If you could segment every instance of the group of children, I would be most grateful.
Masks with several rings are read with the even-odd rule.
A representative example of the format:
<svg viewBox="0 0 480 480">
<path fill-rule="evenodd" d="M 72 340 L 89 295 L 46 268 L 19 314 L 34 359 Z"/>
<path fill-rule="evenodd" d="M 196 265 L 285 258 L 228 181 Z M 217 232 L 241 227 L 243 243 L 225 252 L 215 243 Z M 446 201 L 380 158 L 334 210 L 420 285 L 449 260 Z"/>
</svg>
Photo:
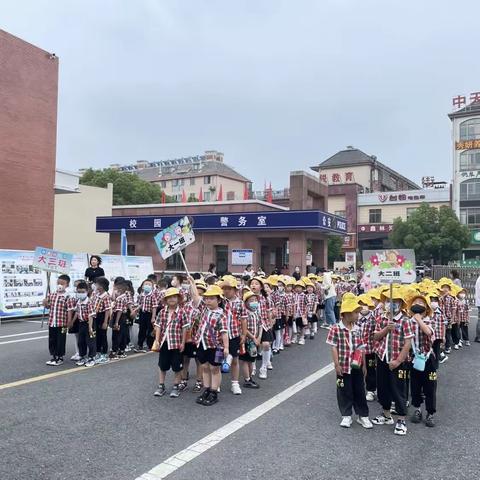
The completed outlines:
<svg viewBox="0 0 480 480">
<path fill-rule="evenodd" d="M 169 396 L 175 398 L 188 388 L 190 363 L 195 362 L 195 377 L 192 391 L 199 393 L 196 403 L 207 406 L 218 402 L 222 372 L 230 374 L 232 394 L 241 396 L 242 388 L 255 389 L 261 387 L 254 377 L 265 380 L 273 366 L 272 358 L 292 344 L 304 345 L 307 338 L 314 339 L 320 326 L 328 329 L 327 343 L 331 346 L 336 375 L 337 399 L 342 418 L 341 427 L 351 427 L 353 408 L 362 427 L 370 428 L 374 425 L 395 424 L 394 434 L 406 435 L 407 399 L 411 390 L 411 402 L 415 410 L 411 420 L 418 423 L 422 420 L 421 403 L 426 402 L 426 426 L 434 426 L 438 364 L 446 361 L 451 350 L 469 346 L 468 331 L 469 312 L 464 290 L 445 278 L 437 282 L 428 279 L 409 286 L 378 287 L 359 295 L 356 282 L 326 273 L 323 277 L 311 274 L 298 280 L 284 275 L 246 277 L 240 280 L 231 275 L 207 280 L 179 275 L 157 282 L 154 274 L 144 280 L 135 294 L 130 283 L 121 277 L 115 280 L 111 295 L 109 281 L 104 277 L 96 278 L 93 285 L 77 280 L 74 296 L 66 294 L 70 280 L 66 274 L 58 277 L 57 290 L 46 297 L 45 306 L 49 308 L 49 346 L 51 357 L 47 365 L 63 364 L 67 331 L 76 334 L 78 352 L 75 358 L 78 365 L 87 367 L 125 357 L 132 339 L 132 324 L 138 323 L 137 343 L 133 348 L 134 352 L 158 351 L 159 383 L 154 395 L 160 397 L 166 395 L 166 376 L 169 369 L 175 374 Z M 383 412 L 370 421 L 368 403 L 377 397 Z M 324 311 L 329 298 L 334 298 L 337 306 L 333 320 Z M 107 330 L 111 329 L 111 349 L 109 354 Z M 395 423 L 392 412 L 399 416 Z"/>
</svg>

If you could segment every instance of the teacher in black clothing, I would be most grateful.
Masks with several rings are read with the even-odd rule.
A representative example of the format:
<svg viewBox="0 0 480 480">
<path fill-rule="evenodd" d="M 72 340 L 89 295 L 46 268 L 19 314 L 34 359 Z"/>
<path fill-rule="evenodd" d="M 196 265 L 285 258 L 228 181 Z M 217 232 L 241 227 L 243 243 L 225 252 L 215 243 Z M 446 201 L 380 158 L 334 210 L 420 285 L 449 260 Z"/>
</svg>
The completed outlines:
<svg viewBox="0 0 480 480">
<path fill-rule="evenodd" d="M 97 277 L 103 277 L 105 274 L 104 270 L 100 266 L 102 262 L 101 257 L 93 254 L 90 258 L 90 267 L 86 268 L 85 275 L 86 280 L 93 283 Z"/>
</svg>

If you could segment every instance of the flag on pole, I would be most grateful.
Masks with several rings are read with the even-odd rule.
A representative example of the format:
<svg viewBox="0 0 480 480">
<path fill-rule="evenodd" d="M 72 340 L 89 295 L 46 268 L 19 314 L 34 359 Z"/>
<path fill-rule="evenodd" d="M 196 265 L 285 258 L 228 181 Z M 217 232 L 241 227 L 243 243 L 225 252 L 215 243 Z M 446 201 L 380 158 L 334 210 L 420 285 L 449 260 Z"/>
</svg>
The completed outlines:
<svg viewBox="0 0 480 480">
<path fill-rule="evenodd" d="M 247 183 L 244 183 L 244 189 L 243 196 L 243 200 L 248 200 L 249 198 L 249 194 L 248 190 Z"/>
<path fill-rule="evenodd" d="M 199 202 L 203 202 L 204 201 L 203 194 L 203 190 L 201 186 L 199 196 L 198 198 Z"/>
<path fill-rule="evenodd" d="M 164 204 L 166 203 L 166 196 L 165 191 L 162 191 L 161 199 L 161 203 Z"/>
<path fill-rule="evenodd" d="M 273 203 L 273 199 L 272 190 L 271 181 L 268 189 L 266 193 L 266 202 L 271 203 Z"/>
<path fill-rule="evenodd" d="M 126 231 L 126 229 L 122 228 L 121 231 L 121 254 L 122 256 L 126 256 L 127 255 L 128 245 Z"/>
<path fill-rule="evenodd" d="M 185 190 L 183 189 L 181 200 L 182 203 L 186 203 L 187 202 L 187 198 Z"/>
<path fill-rule="evenodd" d="M 223 201 L 223 187 L 221 183 L 218 195 L 217 201 Z"/>
</svg>

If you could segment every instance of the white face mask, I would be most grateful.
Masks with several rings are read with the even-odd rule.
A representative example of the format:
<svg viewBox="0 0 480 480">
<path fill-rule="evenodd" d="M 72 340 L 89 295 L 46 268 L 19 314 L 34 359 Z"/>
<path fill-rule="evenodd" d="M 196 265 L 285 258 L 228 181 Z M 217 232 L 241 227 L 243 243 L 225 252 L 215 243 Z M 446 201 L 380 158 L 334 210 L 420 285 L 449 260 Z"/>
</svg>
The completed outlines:
<svg viewBox="0 0 480 480">
<path fill-rule="evenodd" d="M 76 295 L 77 299 L 81 300 L 85 300 L 87 297 L 87 293 L 83 293 L 83 292 L 81 293 L 76 293 Z"/>
<path fill-rule="evenodd" d="M 458 295 L 459 299 L 464 300 L 466 297 L 466 295 L 464 294 L 460 294 Z"/>
<path fill-rule="evenodd" d="M 439 305 L 437 301 L 433 301 L 432 300 L 431 305 L 433 309 L 437 309 Z"/>
<path fill-rule="evenodd" d="M 367 316 L 369 312 L 369 309 L 367 308 L 362 308 L 360 312 L 362 316 Z"/>
<path fill-rule="evenodd" d="M 60 293 L 64 293 L 65 291 L 65 287 L 62 285 L 58 284 L 57 287 L 57 292 Z"/>
</svg>

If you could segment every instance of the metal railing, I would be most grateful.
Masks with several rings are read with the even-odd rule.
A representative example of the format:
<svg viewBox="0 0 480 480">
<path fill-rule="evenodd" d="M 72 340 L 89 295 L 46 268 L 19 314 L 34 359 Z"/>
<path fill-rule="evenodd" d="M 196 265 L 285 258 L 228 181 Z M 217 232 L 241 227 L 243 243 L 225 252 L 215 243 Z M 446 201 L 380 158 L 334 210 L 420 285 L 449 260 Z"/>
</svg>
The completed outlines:
<svg viewBox="0 0 480 480">
<path fill-rule="evenodd" d="M 451 278 L 451 271 L 455 270 L 459 273 L 459 277 L 463 288 L 467 289 L 467 297 L 471 305 L 475 305 L 475 286 L 477 279 L 480 275 L 480 267 L 462 266 L 434 265 L 432 268 L 432 279 L 437 280 L 444 277 Z"/>
</svg>

